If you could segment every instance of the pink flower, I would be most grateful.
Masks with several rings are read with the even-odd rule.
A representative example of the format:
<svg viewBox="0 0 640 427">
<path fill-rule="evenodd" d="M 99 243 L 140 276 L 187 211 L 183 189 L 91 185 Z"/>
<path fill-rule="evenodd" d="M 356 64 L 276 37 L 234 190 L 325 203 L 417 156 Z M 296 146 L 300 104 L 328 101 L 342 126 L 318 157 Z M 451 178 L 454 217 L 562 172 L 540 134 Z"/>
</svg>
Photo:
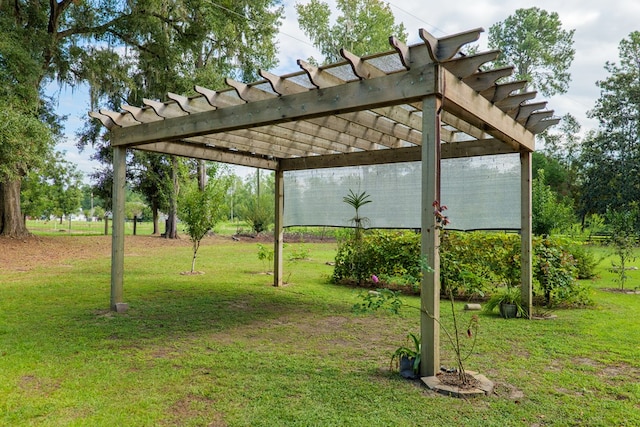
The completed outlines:
<svg viewBox="0 0 640 427">
<path fill-rule="evenodd" d="M 379 279 L 376 275 L 372 275 L 371 278 L 372 282 L 376 284 L 379 283 Z"/>
</svg>

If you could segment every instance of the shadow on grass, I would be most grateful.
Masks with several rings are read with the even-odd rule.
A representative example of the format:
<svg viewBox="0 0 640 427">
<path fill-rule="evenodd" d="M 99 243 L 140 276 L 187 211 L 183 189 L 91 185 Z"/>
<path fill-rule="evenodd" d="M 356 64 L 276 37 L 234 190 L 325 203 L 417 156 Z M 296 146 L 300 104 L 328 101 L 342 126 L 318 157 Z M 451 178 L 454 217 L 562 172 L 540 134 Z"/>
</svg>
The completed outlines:
<svg viewBox="0 0 640 427">
<path fill-rule="evenodd" d="M 20 316 L 16 313 L 16 321 L 9 330 L 11 337 L 8 347 L 17 348 L 38 348 L 41 355 L 71 353 L 81 348 L 111 346 L 117 341 L 118 346 L 143 346 L 147 343 L 175 341 L 205 332 L 232 334 L 234 329 L 253 325 L 261 328 L 274 319 L 302 314 L 320 315 L 327 312 L 348 314 L 350 306 L 338 302 L 328 303 L 292 287 L 278 288 L 261 284 L 219 284 L 159 282 L 139 285 L 125 289 L 125 301 L 131 305 L 126 313 L 119 314 L 96 306 L 99 296 L 101 302 L 105 295 L 87 291 L 77 293 L 75 301 L 71 296 L 73 290 L 68 290 L 69 295 L 57 295 L 57 303 L 44 306 L 39 301 L 27 309 L 33 312 L 28 316 Z M 51 299 L 56 290 L 51 290 Z"/>
</svg>

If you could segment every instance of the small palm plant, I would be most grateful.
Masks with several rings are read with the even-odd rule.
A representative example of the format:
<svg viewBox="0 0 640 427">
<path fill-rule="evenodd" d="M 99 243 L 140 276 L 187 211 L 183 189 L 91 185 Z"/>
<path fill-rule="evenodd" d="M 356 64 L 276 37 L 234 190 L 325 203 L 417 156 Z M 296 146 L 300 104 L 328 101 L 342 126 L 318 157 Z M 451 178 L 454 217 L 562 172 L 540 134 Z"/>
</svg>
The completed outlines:
<svg viewBox="0 0 640 427">
<path fill-rule="evenodd" d="M 355 193 L 350 188 L 348 196 L 343 197 L 343 201 L 355 209 L 355 216 L 350 220 L 354 223 L 355 229 L 354 239 L 352 243 L 353 250 L 353 254 L 350 261 L 352 272 L 359 284 L 362 284 L 365 278 L 369 274 L 366 267 L 367 264 L 362 251 L 362 240 L 363 230 L 369 222 L 369 219 L 360 215 L 360 208 L 365 205 L 372 202 L 369 195 L 365 192 L 359 193 Z"/>
<path fill-rule="evenodd" d="M 355 237 L 356 241 L 360 241 L 362 235 L 362 231 L 369 222 L 369 218 L 360 216 L 359 209 L 363 206 L 367 204 L 373 202 L 370 199 L 370 195 L 363 191 L 362 193 L 355 193 L 350 188 L 349 195 L 344 197 L 343 201 L 351 206 L 355 209 L 355 216 L 351 220 L 355 226 Z"/>
</svg>

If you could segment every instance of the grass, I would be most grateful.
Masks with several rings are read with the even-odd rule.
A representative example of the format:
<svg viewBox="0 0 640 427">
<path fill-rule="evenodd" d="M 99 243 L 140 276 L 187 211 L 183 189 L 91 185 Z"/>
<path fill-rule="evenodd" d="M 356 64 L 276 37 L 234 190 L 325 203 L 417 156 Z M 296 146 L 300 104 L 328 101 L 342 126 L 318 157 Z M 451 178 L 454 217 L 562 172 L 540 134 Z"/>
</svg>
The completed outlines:
<svg viewBox="0 0 640 427">
<path fill-rule="evenodd" d="M 558 310 L 556 321 L 505 320 L 495 315 L 480 314 L 480 336 L 475 352 L 465 366 L 481 372 L 497 383 L 494 396 L 466 401 L 433 394 L 417 382 L 404 380 L 388 369 L 391 354 L 409 332 L 419 331 L 418 311 L 406 309 L 400 316 L 383 313 L 355 315 L 350 308 L 358 299 L 358 290 L 328 284 L 335 244 L 296 244 L 289 247 L 309 249 L 310 260 L 284 263 L 289 285 L 275 289 L 257 256 L 256 244 L 231 242 L 201 247 L 197 268 L 206 274 L 188 277 L 178 274 L 188 269 L 191 254 L 189 246 L 130 251 L 125 260 L 125 301 L 131 305 L 128 313 L 118 316 L 106 310 L 109 298 L 109 261 L 106 257 L 45 266 L 29 272 L 2 271 L 0 282 L 0 426 L 89 426 L 118 425 L 141 426 L 383 426 L 454 425 L 477 426 L 554 425 L 628 426 L 640 425 L 640 296 L 605 292 L 601 288 L 614 286 L 607 259 L 600 262 L 601 279 L 590 282 L 598 306 L 588 310 Z M 454 366 L 453 353 L 442 339 L 442 364 Z M 442 303 L 443 323 L 452 322 L 447 302 Z M 419 305 L 417 297 L 405 297 L 405 304 Z"/>
<path fill-rule="evenodd" d="M 82 221 L 66 221 L 60 222 L 59 219 L 55 220 L 35 220 L 31 219 L 26 222 L 27 229 L 33 234 L 43 236 L 53 236 L 66 234 L 76 236 L 105 235 L 105 221 L 99 221 L 92 222 Z M 150 235 L 153 231 L 153 224 L 150 222 L 140 222 L 136 224 L 136 234 L 141 235 Z M 125 221 L 125 235 L 133 235 L 133 221 Z M 111 220 L 109 220 L 107 234 L 111 234 Z"/>
<path fill-rule="evenodd" d="M 26 222 L 27 229 L 32 233 L 36 235 L 47 236 L 53 236 L 65 234 L 77 236 L 100 235 L 105 235 L 105 221 L 90 222 L 84 221 L 66 221 L 60 222 L 59 219 L 55 220 L 35 220 L 31 219 Z M 215 233 L 227 236 L 233 235 L 237 233 L 252 233 L 251 228 L 248 224 L 240 221 L 222 221 L 217 224 L 214 229 Z M 290 234 L 310 234 L 322 238 L 333 238 L 336 228 L 326 227 L 289 227 L 285 231 Z M 153 223 L 148 221 L 146 222 L 138 222 L 136 225 L 136 235 L 151 235 L 153 232 Z M 125 235 L 133 235 L 134 226 L 133 221 L 125 221 Z M 107 234 L 111 234 L 111 222 L 110 220 L 107 229 Z M 164 232 L 164 225 L 160 225 L 161 232 Z M 179 233 L 185 234 L 185 231 L 179 229 Z"/>
</svg>

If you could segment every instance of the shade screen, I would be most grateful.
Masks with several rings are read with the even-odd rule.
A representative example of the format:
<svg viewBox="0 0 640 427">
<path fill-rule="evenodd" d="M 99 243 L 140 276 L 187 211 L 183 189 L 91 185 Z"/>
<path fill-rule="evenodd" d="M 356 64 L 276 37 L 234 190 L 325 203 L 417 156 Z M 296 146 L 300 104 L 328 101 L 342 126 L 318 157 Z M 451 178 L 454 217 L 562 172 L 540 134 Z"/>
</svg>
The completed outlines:
<svg viewBox="0 0 640 427">
<path fill-rule="evenodd" d="M 284 226 L 353 226 L 354 209 L 342 200 L 351 190 L 355 193 L 367 192 L 372 202 L 361 207 L 360 216 L 367 218 L 366 228 L 421 228 L 421 162 L 391 164 L 284 172 L 285 197 Z M 446 214 L 452 223 L 447 228 L 459 230 L 471 230 L 488 229 L 499 230 L 520 229 L 520 162 L 518 154 L 509 154 L 441 160 L 441 202 L 448 207 Z"/>
</svg>

